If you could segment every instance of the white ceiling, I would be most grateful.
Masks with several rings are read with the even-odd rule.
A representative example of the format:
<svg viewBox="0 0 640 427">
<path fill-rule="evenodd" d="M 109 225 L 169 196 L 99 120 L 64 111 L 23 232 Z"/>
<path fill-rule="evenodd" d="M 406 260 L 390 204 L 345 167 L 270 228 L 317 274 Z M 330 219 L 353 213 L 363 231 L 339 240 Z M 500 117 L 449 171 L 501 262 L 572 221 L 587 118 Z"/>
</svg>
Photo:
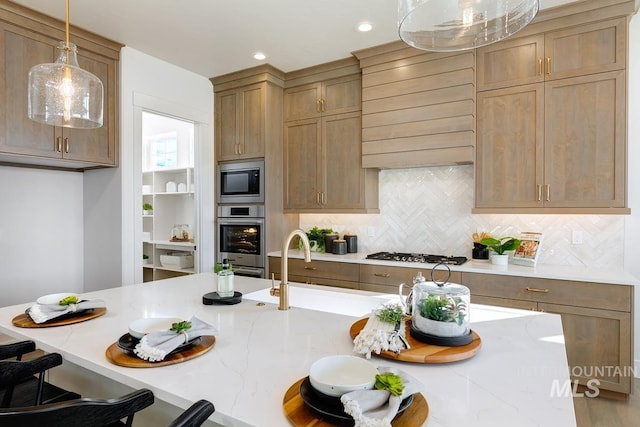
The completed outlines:
<svg viewBox="0 0 640 427">
<path fill-rule="evenodd" d="M 207 77 L 211 77 L 255 66 L 266 62 L 285 72 L 348 57 L 353 51 L 397 40 L 397 0 L 130 0 L 70 0 L 70 21 L 72 25 L 86 29 L 150 55 Z M 62 20 L 65 16 L 65 0 L 13 0 L 15 2 Z M 541 8 L 546 8 L 568 3 L 573 0 L 541 0 Z M 375 27 L 368 33 L 360 33 L 355 29 L 361 21 L 371 22 Z M 252 56 L 258 50 L 268 55 L 265 61 L 256 61 Z"/>
</svg>

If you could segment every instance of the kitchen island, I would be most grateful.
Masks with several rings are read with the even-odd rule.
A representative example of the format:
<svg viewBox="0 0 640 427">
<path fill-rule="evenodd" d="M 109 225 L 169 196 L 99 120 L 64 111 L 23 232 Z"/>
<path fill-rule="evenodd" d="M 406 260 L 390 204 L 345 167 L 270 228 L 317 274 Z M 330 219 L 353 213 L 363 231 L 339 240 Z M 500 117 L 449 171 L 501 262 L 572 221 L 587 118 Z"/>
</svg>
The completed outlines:
<svg viewBox="0 0 640 427">
<path fill-rule="evenodd" d="M 217 407 L 211 422 L 227 426 L 288 426 L 281 401 L 289 387 L 307 374 L 312 363 L 321 357 L 337 354 L 352 354 L 353 345 L 348 332 L 352 324 L 382 303 L 398 296 L 316 286 L 296 285 L 290 288 L 290 311 L 278 311 L 276 298 L 268 295 L 269 280 L 235 277 L 236 289 L 245 295 L 238 305 L 202 305 L 202 295 L 215 290 L 217 276 L 206 273 L 82 294 L 84 299 L 103 299 L 108 307 L 105 315 L 86 322 L 52 328 L 19 328 L 12 325 L 12 319 L 23 312 L 30 304 L 0 308 L 0 332 L 17 339 L 33 339 L 42 350 L 63 354 L 64 366 L 51 371 L 51 379 L 93 397 L 113 396 L 114 391 L 105 385 L 113 383 L 125 390 L 148 388 L 154 392 L 157 403 L 136 418 L 136 425 L 160 426 L 198 399 L 209 399 Z M 572 395 L 564 388 L 569 379 L 561 322 L 558 315 L 478 305 L 471 305 L 471 326 L 482 338 L 481 352 L 467 360 L 446 364 L 422 364 L 398 362 L 374 356 L 372 360 L 375 364 L 395 366 L 418 378 L 424 385 L 422 392 L 429 406 L 428 426 L 504 426 L 575 425 Z M 105 358 L 105 350 L 126 332 L 129 322 L 142 317 L 177 317 L 187 319 L 194 315 L 219 329 L 214 348 L 199 357 L 180 364 L 143 369 L 121 367 L 112 364 Z"/>
</svg>

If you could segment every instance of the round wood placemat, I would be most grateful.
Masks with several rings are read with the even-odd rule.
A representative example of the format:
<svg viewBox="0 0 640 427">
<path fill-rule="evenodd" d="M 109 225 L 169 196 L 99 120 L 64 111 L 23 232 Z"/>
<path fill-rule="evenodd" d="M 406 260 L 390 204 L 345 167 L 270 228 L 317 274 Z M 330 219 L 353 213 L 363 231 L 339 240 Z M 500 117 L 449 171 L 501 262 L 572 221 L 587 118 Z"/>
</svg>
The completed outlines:
<svg viewBox="0 0 640 427">
<path fill-rule="evenodd" d="M 25 313 L 18 315 L 12 319 L 12 324 L 15 326 L 25 328 L 42 328 L 62 326 L 78 323 L 93 319 L 101 316 L 106 313 L 107 309 L 103 307 L 100 308 L 90 309 L 84 312 L 72 315 L 66 315 L 61 318 L 55 318 L 44 323 L 36 323 Z"/>
<path fill-rule="evenodd" d="M 306 405 L 299 393 L 300 387 L 305 378 L 302 378 L 291 386 L 287 391 L 283 399 L 283 408 L 286 416 L 293 426 L 298 427 L 333 427 L 335 424 L 323 419 L 318 413 Z M 413 403 L 393 420 L 391 424 L 394 427 L 412 427 L 421 426 L 428 419 L 429 409 L 426 399 L 421 393 L 415 393 Z"/>
<path fill-rule="evenodd" d="M 396 360 L 417 363 L 445 363 L 458 361 L 467 359 L 478 353 L 481 347 L 481 340 L 478 334 L 472 330 L 473 341 L 469 344 L 462 346 L 454 347 L 438 346 L 418 341 L 407 332 L 405 337 L 411 348 L 407 350 L 403 350 L 399 353 L 383 350 L 378 356 Z M 350 335 L 353 340 L 366 325 L 369 318 L 364 318 L 355 322 L 350 329 Z M 411 326 L 411 318 L 406 318 L 405 323 L 406 331 L 409 331 Z"/>
<path fill-rule="evenodd" d="M 105 353 L 106 358 L 112 363 L 119 366 L 138 368 L 151 368 L 181 363 L 197 357 L 209 351 L 215 345 L 215 336 L 202 336 L 198 342 L 178 352 L 166 356 L 164 360 L 156 362 L 150 362 L 139 358 L 134 354 L 119 347 L 117 343 L 114 343 L 108 347 Z"/>
</svg>

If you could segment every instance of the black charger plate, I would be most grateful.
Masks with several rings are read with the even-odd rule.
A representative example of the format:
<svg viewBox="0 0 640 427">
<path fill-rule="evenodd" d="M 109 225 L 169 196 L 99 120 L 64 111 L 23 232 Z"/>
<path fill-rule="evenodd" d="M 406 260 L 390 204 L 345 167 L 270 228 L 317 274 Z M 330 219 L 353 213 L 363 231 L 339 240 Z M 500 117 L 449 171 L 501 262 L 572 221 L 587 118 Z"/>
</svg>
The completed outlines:
<svg viewBox="0 0 640 427">
<path fill-rule="evenodd" d="M 469 330 L 467 334 L 455 337 L 441 337 L 425 333 L 415 327 L 412 322 L 409 333 L 412 337 L 421 342 L 437 346 L 452 347 L 457 347 L 470 344 L 473 340 L 472 330 Z"/>
<path fill-rule="evenodd" d="M 328 421 L 342 425 L 353 425 L 354 421 L 351 416 L 344 412 L 344 408 L 340 398 L 327 395 L 316 390 L 312 387 L 308 376 L 306 377 L 300 385 L 300 395 L 305 404 L 323 416 Z M 399 414 L 406 410 L 413 402 L 414 396 L 410 395 L 401 402 L 398 412 Z"/>
<path fill-rule="evenodd" d="M 121 349 L 128 351 L 133 353 L 136 346 L 139 343 L 140 339 L 134 337 L 128 333 L 126 333 L 118 339 L 117 344 Z M 179 346 L 168 354 L 173 354 L 183 350 L 187 347 L 192 345 L 196 343 L 200 340 L 200 337 L 197 337 L 190 340 L 186 343 L 184 343 Z"/>
<path fill-rule="evenodd" d="M 202 300 L 204 305 L 222 304 L 225 305 L 232 305 L 240 303 L 242 299 L 242 293 L 236 291 L 233 296 L 229 297 L 220 297 L 217 292 L 211 292 L 203 295 Z"/>
</svg>

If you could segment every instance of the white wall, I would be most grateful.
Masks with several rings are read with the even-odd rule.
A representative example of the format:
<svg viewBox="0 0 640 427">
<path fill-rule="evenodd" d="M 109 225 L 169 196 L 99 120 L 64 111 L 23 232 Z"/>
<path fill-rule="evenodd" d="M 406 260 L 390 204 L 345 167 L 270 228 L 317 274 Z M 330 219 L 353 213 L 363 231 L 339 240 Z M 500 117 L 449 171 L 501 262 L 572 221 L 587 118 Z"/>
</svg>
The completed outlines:
<svg viewBox="0 0 640 427">
<path fill-rule="evenodd" d="M 202 239 L 196 242 L 201 271 L 210 271 L 213 266 L 214 254 L 214 217 L 213 180 L 214 170 L 213 147 L 213 89 L 210 81 L 206 78 L 150 56 L 126 46 L 121 52 L 121 144 L 122 204 L 122 284 L 130 284 L 140 281 L 142 252 L 141 237 L 142 228 L 141 205 L 141 155 L 140 138 L 141 132 L 139 118 L 141 107 L 199 122 L 197 139 L 201 142 L 195 149 L 195 166 L 198 174 L 196 191 L 199 195 L 196 226 Z"/>
<path fill-rule="evenodd" d="M 84 258 L 83 235 L 83 177 L 82 173 L 0 166 L 0 273 L 0 306 L 4 306 L 33 301 L 39 296 L 54 292 L 81 292 L 83 288 L 83 266 Z"/>
</svg>

